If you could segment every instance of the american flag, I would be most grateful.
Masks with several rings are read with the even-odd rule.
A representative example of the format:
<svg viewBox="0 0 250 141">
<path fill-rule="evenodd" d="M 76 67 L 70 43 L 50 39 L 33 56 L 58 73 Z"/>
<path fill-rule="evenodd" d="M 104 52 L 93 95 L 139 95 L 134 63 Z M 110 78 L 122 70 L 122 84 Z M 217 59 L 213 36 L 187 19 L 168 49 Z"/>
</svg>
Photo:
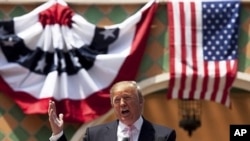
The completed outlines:
<svg viewBox="0 0 250 141">
<path fill-rule="evenodd" d="M 221 1 L 209 0 L 168 0 L 167 7 L 169 30 L 170 65 L 170 78 L 168 94 L 168 98 L 185 99 L 201 99 L 214 101 L 230 107 L 230 102 L 229 93 L 237 72 L 237 58 L 239 18 L 239 14 L 240 2 L 235 0 L 225 0 Z"/>
</svg>

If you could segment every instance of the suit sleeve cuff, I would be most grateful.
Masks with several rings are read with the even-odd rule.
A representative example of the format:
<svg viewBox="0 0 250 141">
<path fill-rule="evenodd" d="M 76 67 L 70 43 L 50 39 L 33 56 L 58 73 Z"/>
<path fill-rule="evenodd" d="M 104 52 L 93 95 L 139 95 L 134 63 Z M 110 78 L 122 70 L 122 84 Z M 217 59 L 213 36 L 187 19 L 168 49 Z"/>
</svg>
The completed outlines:
<svg viewBox="0 0 250 141">
<path fill-rule="evenodd" d="M 56 141 L 63 135 L 63 131 L 61 131 L 61 132 L 55 135 L 53 135 L 48 139 L 51 141 Z"/>
</svg>

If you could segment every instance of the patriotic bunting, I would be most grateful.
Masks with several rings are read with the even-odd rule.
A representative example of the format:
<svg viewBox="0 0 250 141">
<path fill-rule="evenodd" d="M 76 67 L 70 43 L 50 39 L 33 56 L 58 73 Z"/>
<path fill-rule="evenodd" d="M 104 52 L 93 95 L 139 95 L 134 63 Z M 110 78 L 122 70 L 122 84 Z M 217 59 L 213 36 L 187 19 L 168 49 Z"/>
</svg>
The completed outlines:
<svg viewBox="0 0 250 141">
<path fill-rule="evenodd" d="M 60 0 L 50 0 L 35 9 L 29 13 L 19 17 L 15 17 L 11 20 L 0 21 L 0 90 L 11 97 L 21 108 L 26 114 L 43 114 L 47 113 L 48 102 L 51 98 L 57 102 L 58 113 L 64 113 L 66 121 L 73 122 L 87 122 L 96 118 L 108 111 L 111 108 L 109 96 L 109 89 L 113 83 L 122 80 L 134 80 L 144 52 L 152 20 L 158 4 L 155 0 L 151 0 L 134 14 L 118 24 L 100 27 L 90 23 L 80 15 L 74 13 L 64 1 Z"/>
</svg>

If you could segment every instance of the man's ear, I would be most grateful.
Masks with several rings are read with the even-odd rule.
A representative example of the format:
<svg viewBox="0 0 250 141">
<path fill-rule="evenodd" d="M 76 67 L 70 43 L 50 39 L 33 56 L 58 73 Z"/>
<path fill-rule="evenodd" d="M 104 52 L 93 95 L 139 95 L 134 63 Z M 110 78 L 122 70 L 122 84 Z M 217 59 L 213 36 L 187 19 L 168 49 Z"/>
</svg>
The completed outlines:
<svg viewBox="0 0 250 141">
<path fill-rule="evenodd" d="M 144 100 L 142 99 L 140 99 L 139 102 L 142 107 L 144 104 Z"/>
</svg>

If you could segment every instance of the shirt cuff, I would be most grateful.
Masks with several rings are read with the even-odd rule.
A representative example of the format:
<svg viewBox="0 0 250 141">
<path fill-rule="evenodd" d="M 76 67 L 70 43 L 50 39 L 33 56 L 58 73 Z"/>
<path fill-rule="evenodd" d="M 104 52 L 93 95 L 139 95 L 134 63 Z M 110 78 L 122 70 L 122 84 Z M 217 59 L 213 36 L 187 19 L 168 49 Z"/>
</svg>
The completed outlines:
<svg viewBox="0 0 250 141">
<path fill-rule="evenodd" d="M 56 141 L 63 135 L 63 131 L 61 131 L 61 132 L 55 135 L 53 135 L 48 139 L 51 141 Z"/>
</svg>

